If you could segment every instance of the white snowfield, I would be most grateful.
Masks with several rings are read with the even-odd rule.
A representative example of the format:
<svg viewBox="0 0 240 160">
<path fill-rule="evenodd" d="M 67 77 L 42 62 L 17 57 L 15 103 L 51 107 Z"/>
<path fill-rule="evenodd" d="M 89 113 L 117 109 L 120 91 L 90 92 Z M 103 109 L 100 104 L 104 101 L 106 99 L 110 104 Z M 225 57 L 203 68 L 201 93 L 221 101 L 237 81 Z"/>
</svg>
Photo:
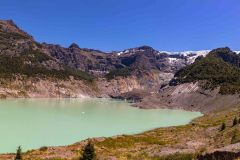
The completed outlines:
<svg viewBox="0 0 240 160">
<path fill-rule="evenodd" d="M 194 54 L 200 56 L 205 56 L 212 50 L 201 50 L 197 51 L 178 51 L 180 52 L 176 51 L 178 52 L 163 51 L 159 51 L 159 53 L 166 53 L 170 55 L 175 55 L 176 54 L 186 56 L 193 55 Z"/>
<path fill-rule="evenodd" d="M 186 59 L 187 64 L 190 64 L 194 62 L 197 57 L 201 56 L 205 57 L 210 51 L 211 50 L 202 50 L 200 51 L 189 51 L 177 52 L 173 52 L 163 51 L 159 52 L 159 54 L 164 53 L 166 53 L 170 55 L 181 55 L 185 57 Z M 183 60 L 181 59 L 169 57 L 169 59 L 168 57 L 169 63 L 178 63 L 176 62 Z"/>
<path fill-rule="evenodd" d="M 174 55 L 180 55 L 185 56 L 183 57 L 187 60 L 185 61 L 188 65 L 189 64 L 193 63 L 196 59 L 197 57 L 201 56 L 205 57 L 211 50 L 201 50 L 197 51 L 178 51 L 180 52 L 176 51 L 175 52 L 165 51 L 157 51 L 158 55 L 159 54 L 165 53 L 171 55 L 169 56 Z M 125 54 L 129 54 L 132 55 L 138 52 L 142 52 L 145 50 L 139 49 L 128 49 L 130 50 L 125 50 L 117 53 L 118 56 Z M 184 60 L 180 58 L 171 57 L 166 58 L 168 59 L 169 63 L 174 64 L 178 63 L 179 62 Z M 240 51 L 233 51 L 236 52 L 238 54 L 240 54 Z"/>
<path fill-rule="evenodd" d="M 142 49 L 138 49 L 135 48 L 126 50 L 123 51 L 115 53 L 119 56 L 123 54 L 130 54 L 131 55 L 136 53 L 137 52 L 144 52 L 144 50 Z"/>
<path fill-rule="evenodd" d="M 197 57 L 201 56 L 205 57 L 211 50 L 201 50 L 197 51 L 187 51 L 175 52 L 163 51 L 159 51 L 159 54 L 164 53 L 166 53 L 170 55 L 182 55 L 187 58 L 187 63 L 190 64 L 194 62 Z M 175 63 L 181 60 L 177 58 L 168 57 L 169 63 Z M 234 51 L 235 53 L 240 54 L 240 51 Z"/>
</svg>

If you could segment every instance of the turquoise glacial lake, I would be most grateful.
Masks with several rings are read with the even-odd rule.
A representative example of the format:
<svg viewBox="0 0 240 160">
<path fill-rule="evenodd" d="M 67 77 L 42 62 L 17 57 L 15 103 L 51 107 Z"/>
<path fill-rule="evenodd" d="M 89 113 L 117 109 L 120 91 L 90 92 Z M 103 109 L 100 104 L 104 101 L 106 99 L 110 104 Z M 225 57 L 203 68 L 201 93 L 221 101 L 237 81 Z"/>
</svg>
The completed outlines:
<svg viewBox="0 0 240 160">
<path fill-rule="evenodd" d="M 107 99 L 95 99 L 84 99 L 18 99 L 0 100 L 0 153 L 7 153 L 16 151 L 17 146 L 21 145 L 24 151 L 31 149 L 36 149 L 43 146 L 51 146 L 68 145 L 88 138 L 97 137 L 106 137 L 124 134 L 134 134 L 156 128 L 181 125 L 189 123 L 193 119 L 202 115 L 200 112 L 191 112 L 180 110 L 158 109 L 151 109 L 147 110 L 131 107 L 129 103 L 122 101 Z"/>
</svg>

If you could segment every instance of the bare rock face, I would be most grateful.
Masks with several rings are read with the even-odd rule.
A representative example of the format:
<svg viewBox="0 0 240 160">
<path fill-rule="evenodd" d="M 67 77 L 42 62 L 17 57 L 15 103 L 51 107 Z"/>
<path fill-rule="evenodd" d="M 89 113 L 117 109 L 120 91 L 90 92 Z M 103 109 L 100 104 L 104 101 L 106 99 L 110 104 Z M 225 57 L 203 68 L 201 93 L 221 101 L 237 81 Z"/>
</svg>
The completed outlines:
<svg viewBox="0 0 240 160">
<path fill-rule="evenodd" d="M 161 85 L 166 85 L 173 78 L 173 74 L 172 73 L 158 72 L 148 72 L 145 74 L 140 75 L 142 76 L 137 76 L 133 75 L 125 78 L 121 77 L 116 77 L 116 78 L 109 81 L 100 78 L 97 82 L 99 89 L 103 95 L 105 94 L 115 98 L 119 96 L 122 96 L 121 100 L 122 99 L 131 99 L 127 93 L 137 90 L 139 90 L 134 93 L 138 94 L 138 92 L 157 93 Z M 126 94 L 124 97 L 125 92 Z"/>
<path fill-rule="evenodd" d="M 1 32 L 14 33 L 12 34 L 16 33 L 25 37 L 28 38 L 32 39 L 32 36 L 31 36 L 22 30 L 11 20 L 0 20 L 0 30 Z"/>
<path fill-rule="evenodd" d="M 126 50 L 119 52 L 104 53 L 104 52 L 97 50 L 81 48 L 76 44 L 74 42 L 69 48 L 65 48 L 58 45 L 50 45 L 45 43 L 41 46 L 48 54 L 56 59 L 60 62 L 66 65 L 82 70 L 89 72 L 94 74 L 95 73 L 103 75 L 107 73 L 112 70 L 122 68 L 129 68 L 133 70 L 144 71 L 158 70 L 159 71 L 169 73 L 174 73 L 183 67 L 193 62 L 199 55 L 193 53 L 184 55 L 173 55 L 157 51 L 152 48 L 148 46 L 143 46 Z"/>
<path fill-rule="evenodd" d="M 46 53 L 57 60 L 61 63 L 70 67 L 85 71 L 90 73 L 92 70 L 95 71 L 101 71 L 103 72 L 106 71 L 108 67 L 109 69 L 114 68 L 107 59 L 107 55 L 99 51 L 83 49 L 79 48 L 77 44 L 72 44 L 69 48 L 65 48 L 58 45 L 55 45 L 43 44 L 42 47 Z"/>
<path fill-rule="evenodd" d="M 198 160 L 216 160 L 214 159 L 223 160 L 235 160 L 240 158 L 240 143 L 235 143 L 237 144 L 231 144 L 221 148 L 215 149 L 211 151 L 209 151 L 206 153 L 200 156 L 199 156 Z"/>
<path fill-rule="evenodd" d="M 137 103 L 136 106 L 143 108 L 171 108 L 189 110 L 196 111 L 200 111 L 205 113 L 219 109 L 223 109 L 225 107 L 233 107 L 240 103 L 240 99 L 238 94 L 230 95 L 223 95 L 219 94 L 219 87 L 214 89 L 215 90 L 206 90 L 201 87 L 198 82 L 194 83 L 186 83 L 175 86 L 166 86 L 160 89 L 158 93 L 147 96 L 142 99 L 141 102 Z"/>
<path fill-rule="evenodd" d="M 32 36 L 29 35 L 25 32 L 16 26 L 16 24 L 11 20 L 0 20 L 0 53 L 5 53 L 10 55 L 14 55 L 22 52 L 24 49 L 28 49 L 31 44 L 32 44 L 33 40 Z"/>
</svg>

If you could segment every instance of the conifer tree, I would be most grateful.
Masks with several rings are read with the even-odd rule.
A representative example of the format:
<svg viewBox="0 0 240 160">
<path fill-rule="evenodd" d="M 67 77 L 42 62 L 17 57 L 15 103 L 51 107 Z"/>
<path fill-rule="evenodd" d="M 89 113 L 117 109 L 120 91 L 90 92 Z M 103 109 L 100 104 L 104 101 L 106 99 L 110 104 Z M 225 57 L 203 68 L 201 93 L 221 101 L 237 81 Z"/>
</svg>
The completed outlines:
<svg viewBox="0 0 240 160">
<path fill-rule="evenodd" d="M 220 131 L 221 129 L 221 131 L 225 130 L 226 126 L 225 123 L 222 123 Z"/>
<path fill-rule="evenodd" d="M 84 147 L 82 157 L 81 156 L 80 160 L 95 160 L 96 154 L 95 156 L 95 152 L 94 145 L 89 141 L 87 145 Z"/>
<path fill-rule="evenodd" d="M 20 145 L 17 150 L 17 152 L 14 160 L 22 160 L 22 150 Z"/>
<path fill-rule="evenodd" d="M 238 122 L 236 116 L 233 121 L 233 126 L 237 125 Z"/>
</svg>

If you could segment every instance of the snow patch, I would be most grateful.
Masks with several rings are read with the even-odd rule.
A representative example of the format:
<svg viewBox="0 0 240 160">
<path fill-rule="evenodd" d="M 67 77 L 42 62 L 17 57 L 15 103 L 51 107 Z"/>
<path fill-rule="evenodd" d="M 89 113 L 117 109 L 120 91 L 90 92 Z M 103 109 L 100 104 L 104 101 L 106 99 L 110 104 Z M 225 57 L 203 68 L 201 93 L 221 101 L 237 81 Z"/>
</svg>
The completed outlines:
<svg viewBox="0 0 240 160">
<path fill-rule="evenodd" d="M 169 59 L 168 57 L 169 63 L 175 63 L 180 59 L 174 58 L 169 57 Z"/>
<path fill-rule="evenodd" d="M 181 51 L 183 52 L 179 51 L 181 52 L 176 52 L 164 51 L 160 51 L 158 52 L 159 54 L 164 53 L 166 53 L 170 55 L 177 55 L 175 54 L 186 56 L 196 55 L 199 56 L 205 56 L 211 51 L 209 50 L 201 50 L 199 51 Z"/>
<path fill-rule="evenodd" d="M 240 54 L 240 51 L 233 51 L 236 52 L 238 54 Z"/>
</svg>

